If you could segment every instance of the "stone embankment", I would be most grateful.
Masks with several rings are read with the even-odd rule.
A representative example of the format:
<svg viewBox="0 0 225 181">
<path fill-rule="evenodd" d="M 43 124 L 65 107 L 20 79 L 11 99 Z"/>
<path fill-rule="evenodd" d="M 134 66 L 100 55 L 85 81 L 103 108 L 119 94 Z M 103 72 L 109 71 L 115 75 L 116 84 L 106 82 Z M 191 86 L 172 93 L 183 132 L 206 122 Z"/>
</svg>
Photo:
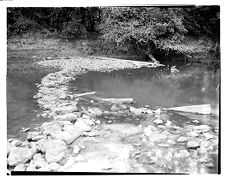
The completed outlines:
<svg viewBox="0 0 225 181">
<path fill-rule="evenodd" d="M 90 101 L 89 107 L 82 107 L 81 100 L 68 89 L 67 83 L 78 75 L 86 72 L 90 70 L 95 71 L 109 71 L 128 68 L 153 67 L 159 66 L 155 64 L 116 60 L 117 59 L 89 58 L 82 58 L 62 60 L 51 60 L 39 62 L 40 66 L 52 66 L 60 69 L 60 71 L 49 74 L 42 79 L 41 83 L 37 85 L 39 89 L 38 93 L 34 97 L 38 103 L 45 111 L 39 116 L 48 117 L 51 121 L 42 124 L 38 130 L 27 132 L 27 140 L 22 142 L 15 139 L 9 139 L 7 155 L 8 169 L 16 171 L 59 171 L 82 172 L 139 172 L 144 173 L 148 172 L 153 173 L 204 173 L 206 168 L 215 166 L 211 156 L 218 155 L 218 132 L 208 125 L 203 124 L 199 121 L 195 120 L 191 120 L 190 124 L 182 126 L 178 126 L 171 120 L 165 119 L 166 111 L 159 109 L 153 110 L 148 107 L 138 109 L 127 103 L 111 103 L 109 109 L 105 110 L 99 107 L 97 100 Z M 128 124 L 119 124 L 115 122 L 118 116 L 125 119 L 142 120 L 143 124 L 136 125 Z"/>
</svg>

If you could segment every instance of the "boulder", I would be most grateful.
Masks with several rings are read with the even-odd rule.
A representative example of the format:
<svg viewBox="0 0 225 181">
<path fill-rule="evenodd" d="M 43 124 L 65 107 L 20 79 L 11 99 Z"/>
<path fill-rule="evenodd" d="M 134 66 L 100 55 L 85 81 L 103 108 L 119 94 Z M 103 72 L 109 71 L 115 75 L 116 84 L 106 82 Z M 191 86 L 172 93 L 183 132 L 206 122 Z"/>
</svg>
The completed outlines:
<svg viewBox="0 0 225 181">
<path fill-rule="evenodd" d="M 55 117 L 55 121 L 64 121 L 75 122 L 78 117 L 77 115 L 72 113 L 67 113 L 69 114 L 60 115 Z"/>
<path fill-rule="evenodd" d="M 88 108 L 88 111 L 91 115 L 96 116 L 101 116 L 102 115 L 102 111 L 98 108 Z"/>
<path fill-rule="evenodd" d="M 8 164 L 11 166 L 15 166 L 21 163 L 24 163 L 31 159 L 35 153 L 35 151 L 31 149 L 30 149 L 27 147 L 14 147 L 9 154 L 8 159 Z"/>
<path fill-rule="evenodd" d="M 18 165 L 14 168 L 14 171 L 25 171 L 26 169 L 26 168 L 25 164 L 22 163 Z"/>
<path fill-rule="evenodd" d="M 130 112 L 131 112 L 136 115 L 141 115 L 143 110 L 141 108 L 139 109 L 133 108 L 135 107 L 130 107 Z"/>
<path fill-rule="evenodd" d="M 38 142 L 38 146 L 39 150 L 40 150 L 45 153 L 45 158 L 48 163 L 53 162 L 60 162 L 64 157 L 65 156 L 67 147 L 65 142 L 60 140 L 47 139 L 45 140 L 41 140 Z"/>
</svg>

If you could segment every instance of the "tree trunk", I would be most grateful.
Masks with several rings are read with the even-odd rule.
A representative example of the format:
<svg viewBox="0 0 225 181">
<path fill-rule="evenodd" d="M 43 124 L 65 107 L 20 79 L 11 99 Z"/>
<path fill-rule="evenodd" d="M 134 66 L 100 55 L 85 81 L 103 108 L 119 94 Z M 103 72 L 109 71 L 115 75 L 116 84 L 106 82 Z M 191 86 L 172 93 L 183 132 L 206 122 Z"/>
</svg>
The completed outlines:
<svg viewBox="0 0 225 181">
<path fill-rule="evenodd" d="M 151 61 L 155 63 L 159 63 L 159 61 L 157 61 L 151 53 L 147 53 L 148 58 L 149 57 Z"/>
</svg>

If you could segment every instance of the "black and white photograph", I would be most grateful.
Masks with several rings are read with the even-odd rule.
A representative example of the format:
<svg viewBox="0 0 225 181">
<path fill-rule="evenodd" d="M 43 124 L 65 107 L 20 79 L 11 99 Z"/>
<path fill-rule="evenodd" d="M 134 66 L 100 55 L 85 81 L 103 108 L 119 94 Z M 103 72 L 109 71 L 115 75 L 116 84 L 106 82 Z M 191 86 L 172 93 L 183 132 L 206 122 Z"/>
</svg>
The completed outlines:
<svg viewBox="0 0 225 181">
<path fill-rule="evenodd" d="M 7 117 L 6 149 L 8 154 L 5 155 L 7 175 L 65 175 L 70 174 L 74 175 L 143 174 L 168 174 L 179 175 L 214 174 L 221 174 L 221 150 L 220 146 L 221 122 L 221 71 L 220 20 L 221 7 L 217 4 L 205 5 L 185 4 L 181 5 L 171 4 L 153 5 L 149 4 L 139 5 L 123 4 L 103 6 L 76 6 L 75 2 L 69 7 L 44 7 L 9 6 L 5 7 L 6 16 L 7 56 L 6 97 Z"/>
</svg>

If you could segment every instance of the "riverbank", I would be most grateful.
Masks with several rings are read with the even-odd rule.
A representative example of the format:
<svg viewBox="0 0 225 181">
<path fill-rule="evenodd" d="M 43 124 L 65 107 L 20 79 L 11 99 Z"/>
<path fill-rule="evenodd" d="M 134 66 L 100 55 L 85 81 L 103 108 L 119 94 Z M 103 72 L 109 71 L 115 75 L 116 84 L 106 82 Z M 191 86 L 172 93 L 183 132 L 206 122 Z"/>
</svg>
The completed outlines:
<svg viewBox="0 0 225 181">
<path fill-rule="evenodd" d="M 146 67 L 153 68 L 158 66 L 157 64 L 137 62 L 100 57 L 89 57 L 85 56 L 67 57 L 54 57 L 49 55 L 41 58 L 37 55 L 30 55 L 32 59 L 38 59 L 34 63 L 35 67 L 43 69 L 51 67 L 57 71 L 46 75 L 37 86 L 39 91 L 34 97 L 38 103 L 45 111 L 38 116 L 51 120 L 48 122 L 44 123 L 35 131 L 24 130 L 27 137 L 25 141 L 13 139 L 8 139 L 8 149 L 7 153 L 8 169 L 16 171 L 55 171 L 86 172 L 153 173 L 208 173 L 210 168 L 214 168 L 215 173 L 217 169 L 218 147 L 218 129 L 194 119 L 189 119 L 182 124 L 169 117 L 171 113 L 161 109 L 154 110 L 147 106 L 144 108 L 135 108 L 131 103 L 116 103 L 100 100 L 93 97 L 84 96 L 80 97 L 68 90 L 68 83 L 79 75 L 89 71 L 114 71 L 112 70 Z M 140 120 L 140 124 L 136 125 L 126 123 L 122 124 L 115 123 L 113 122 L 120 117 L 123 119 Z"/>
</svg>

